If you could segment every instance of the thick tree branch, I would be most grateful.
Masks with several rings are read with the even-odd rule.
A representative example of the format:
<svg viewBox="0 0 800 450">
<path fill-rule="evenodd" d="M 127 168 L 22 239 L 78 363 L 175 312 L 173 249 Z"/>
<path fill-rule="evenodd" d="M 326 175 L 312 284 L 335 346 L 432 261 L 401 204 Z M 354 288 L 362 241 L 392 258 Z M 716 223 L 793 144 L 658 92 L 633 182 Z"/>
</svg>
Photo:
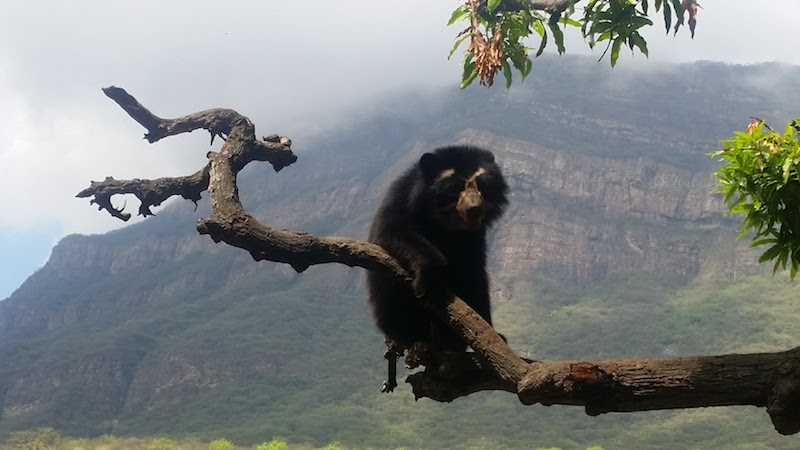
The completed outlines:
<svg viewBox="0 0 800 450">
<path fill-rule="evenodd" d="M 201 198 L 201 193 L 208 187 L 208 166 L 192 175 L 181 177 L 160 178 L 153 180 L 143 180 L 139 179 L 127 180 L 116 180 L 112 177 L 108 177 L 102 182 L 92 181 L 89 188 L 85 189 L 77 194 L 78 198 L 94 197 L 89 203 L 99 205 L 99 209 L 106 209 L 113 216 L 125 221 L 129 219 L 131 215 L 113 207 L 110 200 L 114 194 L 134 194 L 141 202 L 138 214 L 146 217 L 152 215 L 150 207 L 159 205 L 171 196 L 180 195 L 184 198 L 192 201 L 196 204 Z"/>
<path fill-rule="evenodd" d="M 433 356 L 425 361 L 426 370 L 408 377 L 415 396 L 447 401 L 482 390 L 502 390 L 516 393 L 523 403 L 582 405 L 590 416 L 613 411 L 631 411 L 729 405 L 752 405 L 766 407 L 777 430 L 784 434 L 800 432 L 800 349 L 776 353 L 664 359 L 625 359 L 594 362 L 568 361 L 546 362 L 524 360 L 515 354 L 488 324 L 461 300 L 456 298 L 446 304 L 422 298 L 423 304 L 451 324 L 477 353 Z M 311 265 L 334 262 L 374 270 L 386 270 L 410 286 L 411 276 L 379 246 L 346 238 L 313 236 L 307 233 L 271 229 L 245 212 L 239 200 L 236 182 L 237 173 L 250 161 L 268 161 L 277 171 L 296 161 L 289 138 L 273 136 L 257 142 L 251 121 L 232 110 L 213 109 L 175 119 L 161 119 L 151 113 L 121 88 L 108 88 L 103 91 L 149 131 L 145 137 L 152 143 L 164 137 L 201 128 L 227 138 L 220 152 L 208 152 L 208 166 L 190 176 L 152 180 L 116 180 L 110 177 L 101 182 L 94 182 L 77 196 L 93 197 L 92 202 L 124 221 L 129 215 L 111 206 L 110 199 L 115 194 L 132 193 L 142 201 L 139 214 L 150 215 L 149 208 L 176 194 L 197 202 L 202 191 L 208 189 L 211 199 L 212 215 L 198 221 L 198 231 L 217 241 L 248 250 L 254 259 L 287 263 L 300 273 Z"/>
<path fill-rule="evenodd" d="M 237 139 L 222 148 L 237 172 L 251 161 L 268 161 L 276 172 L 295 162 L 297 158 L 290 149 L 292 143 L 288 138 L 275 135 L 268 136 L 259 141 L 255 138 L 255 127 L 249 119 L 230 109 L 211 109 L 174 119 L 163 119 L 153 114 L 123 89 L 113 86 L 103 89 L 104 94 L 113 100 L 129 115 L 148 130 L 144 138 L 153 143 L 165 137 L 188 132 L 201 128 L 209 131 L 212 137 L 217 136 L 225 137 L 237 130 Z M 130 214 L 112 206 L 110 199 L 115 194 L 133 194 L 140 200 L 139 215 L 146 216 L 153 214 L 150 208 L 159 205 L 171 196 L 178 195 L 195 203 L 200 200 L 202 192 L 208 188 L 210 162 L 206 167 L 189 176 L 161 178 L 154 180 L 117 180 L 108 176 L 103 182 L 92 181 L 89 188 L 85 189 L 76 195 L 80 198 L 93 197 L 89 204 L 97 204 L 101 210 L 105 209 L 113 216 L 125 221 L 130 218 Z"/>
<path fill-rule="evenodd" d="M 553 14 L 559 15 L 569 8 L 570 4 L 574 5 L 579 3 L 583 0 L 504 0 L 498 8 L 505 11 L 510 11 L 531 10 L 544 11 Z M 484 4 L 484 0 L 479 3 Z"/>
<path fill-rule="evenodd" d="M 575 4 L 580 2 L 582 0 L 518 0 L 524 4 L 528 4 L 531 9 L 547 11 L 551 13 L 555 12 L 560 13 L 567 9 L 571 3 Z"/>
<path fill-rule="evenodd" d="M 531 364 L 527 374 L 518 387 L 519 399 L 526 404 L 569 404 L 585 406 L 588 415 L 597 415 L 608 412 L 620 412 L 717 406 L 746 405 L 766 407 L 776 429 L 780 434 L 793 434 L 800 430 L 800 347 L 786 352 L 658 359 L 625 359 L 609 360 L 592 363 L 575 361 L 537 362 Z"/>
</svg>

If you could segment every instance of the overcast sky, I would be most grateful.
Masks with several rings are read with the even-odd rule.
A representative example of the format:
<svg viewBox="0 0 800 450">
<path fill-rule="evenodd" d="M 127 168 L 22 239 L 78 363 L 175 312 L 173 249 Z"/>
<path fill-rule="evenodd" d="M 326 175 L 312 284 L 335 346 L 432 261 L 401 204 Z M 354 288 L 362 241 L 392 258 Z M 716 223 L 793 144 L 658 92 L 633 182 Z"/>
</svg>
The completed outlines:
<svg viewBox="0 0 800 450">
<path fill-rule="evenodd" d="M 5 1 L 0 16 L 0 202 L 5 207 L 0 217 L 0 300 L 6 297 L 29 275 L 44 264 L 53 245 L 67 233 L 101 233 L 124 225 L 73 196 L 90 182 L 111 175 L 117 178 L 148 178 L 192 173 L 204 165 L 209 135 L 194 133 L 151 145 L 142 140 L 143 130 L 100 92 L 101 86 L 122 86 L 158 115 L 172 117 L 211 107 L 233 107 L 255 121 L 259 135 L 277 133 L 290 136 L 300 149 L 304 138 L 344 117 L 339 114 L 399 89 L 433 88 L 459 82 L 458 58 L 445 59 L 460 27 L 445 27 L 451 11 L 462 2 L 455 0 L 342 0 L 266 1 L 144 0 L 131 1 L 85 0 Z M 662 22 L 647 34 L 651 64 L 702 59 L 741 63 L 781 61 L 800 65 L 800 26 L 800 0 L 774 0 L 759 2 L 740 0 L 706 0 L 700 13 L 695 41 L 685 29 L 675 38 L 665 36 Z M 589 53 L 580 39 L 568 37 L 568 53 Z M 639 54 L 633 62 L 623 56 L 616 70 L 623 72 L 646 60 Z"/>
</svg>

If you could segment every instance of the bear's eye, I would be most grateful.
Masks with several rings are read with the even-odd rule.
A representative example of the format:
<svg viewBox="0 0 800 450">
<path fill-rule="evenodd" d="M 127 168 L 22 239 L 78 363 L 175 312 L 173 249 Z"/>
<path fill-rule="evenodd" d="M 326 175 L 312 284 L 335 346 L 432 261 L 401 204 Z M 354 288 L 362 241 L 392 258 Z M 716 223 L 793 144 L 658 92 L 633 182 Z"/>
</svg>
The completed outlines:
<svg viewBox="0 0 800 450">
<path fill-rule="evenodd" d="M 437 180 L 435 184 L 437 189 L 443 192 L 455 191 L 459 190 L 463 185 L 463 180 L 462 180 L 455 176 L 451 177 Z"/>
<path fill-rule="evenodd" d="M 490 175 L 487 174 L 479 177 L 476 179 L 476 183 L 479 190 L 483 193 L 485 193 L 489 191 L 491 187 L 493 181 Z"/>
</svg>

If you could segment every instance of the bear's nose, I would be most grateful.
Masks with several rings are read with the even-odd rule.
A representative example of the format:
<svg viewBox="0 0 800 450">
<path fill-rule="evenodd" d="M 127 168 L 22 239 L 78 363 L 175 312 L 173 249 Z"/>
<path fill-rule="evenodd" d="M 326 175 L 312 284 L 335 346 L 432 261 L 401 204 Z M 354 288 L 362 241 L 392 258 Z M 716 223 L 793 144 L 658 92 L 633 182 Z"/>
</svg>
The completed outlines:
<svg viewBox="0 0 800 450">
<path fill-rule="evenodd" d="M 471 205 L 466 209 L 465 213 L 465 217 L 468 221 L 472 222 L 477 221 L 481 219 L 482 209 L 479 202 L 478 204 Z"/>
<path fill-rule="evenodd" d="M 480 224 L 484 211 L 484 207 L 481 194 L 475 190 L 468 190 L 463 192 L 457 208 L 464 220 L 468 225 L 473 226 Z"/>
</svg>

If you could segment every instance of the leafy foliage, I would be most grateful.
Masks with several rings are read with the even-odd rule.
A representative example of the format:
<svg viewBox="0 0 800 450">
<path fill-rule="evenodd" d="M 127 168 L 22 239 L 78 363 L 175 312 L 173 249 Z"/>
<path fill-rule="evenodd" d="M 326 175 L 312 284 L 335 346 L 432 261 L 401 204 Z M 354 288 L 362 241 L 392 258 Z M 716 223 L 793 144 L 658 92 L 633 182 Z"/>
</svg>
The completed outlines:
<svg viewBox="0 0 800 450">
<path fill-rule="evenodd" d="M 107 435 L 93 439 L 83 438 L 77 439 L 66 437 L 59 437 L 54 445 L 49 447 L 33 447 L 36 448 L 58 450 L 207 450 L 211 448 L 216 449 L 265 450 L 359 450 L 354 447 L 343 446 L 336 441 L 325 446 L 317 446 L 305 444 L 289 444 L 281 438 L 276 437 L 272 441 L 253 446 L 234 447 L 232 443 L 223 439 L 207 443 L 191 438 L 177 440 L 162 436 L 154 438 L 118 437 Z M 0 440 L 0 450 L 17 450 L 21 448 L 26 449 L 30 447 L 19 447 L 17 443 L 8 442 L 4 445 Z M 25 434 L 35 434 L 39 430 L 26 430 Z M 404 450 L 419 450 L 410 448 Z"/>
<path fill-rule="evenodd" d="M 476 78 L 482 85 L 491 86 L 498 71 L 502 70 L 507 87 L 511 86 L 513 79 L 511 65 L 520 73 L 523 82 L 529 74 L 533 65 L 528 51 L 534 50 L 523 43 L 534 34 L 538 36 L 538 44 L 534 58 L 539 57 L 552 39 L 560 55 L 565 52 L 563 27 L 580 28 L 583 37 L 592 49 L 598 43 L 608 41 L 601 59 L 610 51 L 610 63 L 612 67 L 616 65 L 621 47 L 626 46 L 633 52 L 635 48 L 648 57 L 647 43 L 640 33 L 641 28 L 652 26 L 650 4 L 654 4 L 655 13 L 661 13 L 668 33 L 674 19 L 676 23 L 675 34 L 684 21 L 684 10 L 690 10 L 690 27 L 693 38 L 698 5 L 695 0 L 590 0 L 583 10 L 582 16 L 576 19 L 575 1 L 565 1 L 561 7 L 546 11 L 538 11 L 528 2 L 517 0 L 468 0 L 454 10 L 447 25 L 465 21 L 470 25 L 458 34 L 450 56 L 469 38 L 469 45 L 462 61 L 462 88 L 468 87 Z"/>
<path fill-rule="evenodd" d="M 255 450 L 289 450 L 289 446 L 285 440 L 279 437 L 275 437 L 269 442 L 265 442 L 257 446 Z"/>
<path fill-rule="evenodd" d="M 712 153 L 712 156 L 721 158 L 723 165 L 715 174 L 719 181 L 716 191 L 724 195 L 730 213 L 744 215 L 741 225 L 740 238 L 752 230 L 754 233 L 752 247 L 768 245 L 768 249 L 760 257 L 759 262 L 775 260 L 773 271 L 790 266 L 790 278 L 794 278 L 800 265 L 800 177 L 796 168 L 800 161 L 800 119 L 794 119 L 787 124 L 783 133 L 775 131 L 757 118 L 745 132 L 738 132 L 730 139 L 723 141 L 723 149 Z"/>
<path fill-rule="evenodd" d="M 226 439 L 217 439 L 209 442 L 208 450 L 234 450 L 235 446 L 232 442 Z"/>
<path fill-rule="evenodd" d="M 51 427 L 41 427 L 27 430 L 12 432 L 8 442 L 13 448 L 21 450 L 43 450 L 53 448 L 61 436 Z"/>
<path fill-rule="evenodd" d="M 153 439 L 147 447 L 147 450 L 177 450 L 179 447 L 179 443 L 173 439 L 166 437 L 161 436 Z"/>
<path fill-rule="evenodd" d="M 648 1 L 637 2 L 626 0 L 591 0 L 585 9 L 581 27 L 582 33 L 592 49 L 598 42 L 609 41 L 601 59 L 611 48 L 610 63 L 612 67 L 616 65 L 621 47 L 625 43 L 633 52 L 634 46 L 647 57 L 648 53 L 646 42 L 639 32 L 642 27 L 654 25 L 652 21 L 647 17 L 648 9 Z M 668 1 L 656 2 L 656 9 L 663 8 L 666 18 L 672 19 Z M 677 17 L 682 21 L 682 14 Z"/>
</svg>

